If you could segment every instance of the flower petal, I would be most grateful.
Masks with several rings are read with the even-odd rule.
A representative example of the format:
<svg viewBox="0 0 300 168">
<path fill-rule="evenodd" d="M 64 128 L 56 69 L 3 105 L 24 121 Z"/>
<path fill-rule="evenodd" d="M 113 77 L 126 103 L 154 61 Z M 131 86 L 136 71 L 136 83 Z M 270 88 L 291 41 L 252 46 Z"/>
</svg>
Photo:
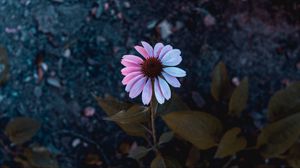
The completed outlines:
<svg viewBox="0 0 300 168">
<path fill-rule="evenodd" d="M 132 87 L 130 91 L 129 96 L 130 98 L 134 98 L 138 96 L 142 91 L 145 85 L 147 78 L 148 77 L 144 77 L 136 81 L 134 85 Z"/>
<path fill-rule="evenodd" d="M 165 100 L 164 99 L 163 94 L 162 96 L 161 89 L 160 88 L 158 79 L 156 77 L 154 84 L 154 88 L 155 96 L 158 102 L 158 103 L 163 104 Z"/>
<path fill-rule="evenodd" d="M 181 52 L 179 49 L 174 49 L 172 50 L 167 52 L 163 58 L 162 57 L 161 62 L 164 64 L 162 65 L 171 66 L 175 66 L 179 64 L 182 60 L 182 57 L 180 56 Z"/>
<path fill-rule="evenodd" d="M 122 69 L 121 72 L 123 75 L 127 75 L 132 72 L 141 71 L 141 67 L 126 67 Z"/>
<path fill-rule="evenodd" d="M 172 86 L 176 88 L 179 88 L 181 85 L 177 78 L 170 75 L 164 72 L 162 72 L 162 74 L 166 81 Z"/>
<path fill-rule="evenodd" d="M 143 59 L 137 56 L 133 55 L 124 55 L 122 58 L 127 61 L 130 62 L 138 64 L 142 64 L 144 62 Z"/>
<path fill-rule="evenodd" d="M 144 105 L 148 105 L 150 103 L 152 96 L 152 83 L 150 78 L 149 78 L 144 87 L 142 94 L 142 100 Z"/>
<path fill-rule="evenodd" d="M 150 57 L 149 56 L 147 52 L 143 47 L 139 46 L 136 46 L 134 47 L 137 51 L 138 52 L 146 59 Z"/>
<path fill-rule="evenodd" d="M 160 77 L 158 77 L 160 87 L 162 94 L 166 99 L 167 100 L 169 100 L 171 97 L 171 91 L 169 86 L 165 80 Z"/>
<path fill-rule="evenodd" d="M 121 62 L 122 65 L 129 67 L 139 67 L 142 65 L 140 64 L 139 64 L 129 61 L 126 59 L 122 59 Z"/>
<path fill-rule="evenodd" d="M 162 43 L 157 43 L 154 48 L 154 57 L 158 58 L 159 56 L 159 54 L 164 46 Z"/>
<path fill-rule="evenodd" d="M 177 77 L 182 77 L 186 76 L 186 72 L 180 68 L 176 67 L 166 67 L 168 68 L 163 68 L 164 72 L 165 72 L 172 76 Z"/>
<path fill-rule="evenodd" d="M 134 84 L 135 84 L 136 81 L 144 77 L 144 75 L 139 75 L 135 77 L 130 80 L 126 86 L 125 91 L 129 92 Z"/>
<path fill-rule="evenodd" d="M 128 84 L 130 82 L 128 81 L 132 81 L 130 80 L 137 76 L 142 74 L 142 72 L 138 71 L 136 72 L 134 72 L 130 73 L 123 78 L 122 83 L 124 85 Z"/>
<path fill-rule="evenodd" d="M 148 43 L 144 41 L 141 42 L 144 48 L 150 57 L 154 56 L 153 55 L 153 50 L 152 46 Z"/>
<path fill-rule="evenodd" d="M 162 59 L 167 52 L 173 49 L 174 48 L 170 45 L 167 45 L 163 47 L 159 55 L 159 59 Z"/>
</svg>

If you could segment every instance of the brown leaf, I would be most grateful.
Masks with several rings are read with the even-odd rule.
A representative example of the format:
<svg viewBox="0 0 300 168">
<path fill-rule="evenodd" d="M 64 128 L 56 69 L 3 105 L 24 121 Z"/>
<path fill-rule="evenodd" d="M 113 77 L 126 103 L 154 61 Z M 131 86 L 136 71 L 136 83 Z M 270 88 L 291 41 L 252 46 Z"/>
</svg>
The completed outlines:
<svg viewBox="0 0 300 168">
<path fill-rule="evenodd" d="M 158 107 L 157 111 L 158 115 L 163 115 L 173 112 L 179 111 L 183 111 L 190 110 L 190 109 L 181 99 L 177 94 L 173 93 L 172 92 L 172 96 L 171 100 L 170 100 L 163 104 L 158 106 Z"/>
<path fill-rule="evenodd" d="M 207 113 L 196 111 L 181 111 L 179 112 L 175 112 L 167 114 L 161 117 L 163 118 L 163 119 L 172 131 L 191 143 L 200 149 L 204 149 L 202 150 L 208 149 L 216 145 L 216 142 L 222 130 L 222 125 L 220 121 L 218 119 L 211 115 Z"/>
<path fill-rule="evenodd" d="M 193 146 L 192 146 L 189 152 L 188 156 L 186 160 L 185 166 L 188 168 L 195 168 L 200 158 L 200 153 L 198 149 Z"/>
<path fill-rule="evenodd" d="M 286 88 L 275 93 L 274 95 L 271 99 L 268 106 L 268 119 L 270 122 L 274 122 L 295 113 L 300 112 L 300 82 L 295 82 Z"/>
<path fill-rule="evenodd" d="M 108 119 L 116 122 L 124 124 L 135 123 L 139 123 L 146 122 L 148 118 L 147 119 L 148 113 L 149 108 L 148 108 L 144 106 L 137 105 L 133 105 L 133 106 L 126 111 L 127 110 L 123 110 L 109 117 Z"/>
<path fill-rule="evenodd" d="M 163 157 L 159 154 L 157 154 L 155 158 L 151 163 L 151 168 L 179 168 L 183 167 L 174 159 L 169 157 Z"/>
<path fill-rule="evenodd" d="M 245 138 L 244 137 L 240 137 L 239 135 L 241 131 L 241 129 L 239 128 L 232 128 L 225 133 L 221 140 L 216 153 L 215 156 L 217 158 L 222 158 L 233 155 L 239 151 L 243 150 L 247 145 L 247 142 Z"/>
<path fill-rule="evenodd" d="M 230 87 L 230 83 L 228 77 L 227 70 L 225 65 L 223 62 L 219 62 L 215 68 L 213 72 L 212 79 L 211 89 L 211 93 L 215 100 L 219 101 L 223 98 L 228 98 L 230 93 L 229 94 Z"/>
<path fill-rule="evenodd" d="M 37 121 L 33 119 L 26 117 L 19 117 L 14 119 L 8 123 L 5 129 L 5 133 L 14 144 L 21 144 L 29 140 L 36 134 L 40 127 L 40 123 Z"/>
<path fill-rule="evenodd" d="M 229 113 L 230 115 L 239 117 L 242 111 L 246 108 L 247 104 L 248 96 L 248 78 L 244 78 L 240 84 L 234 91 L 231 97 L 229 104 Z"/>
<path fill-rule="evenodd" d="M 88 165 L 94 165 L 98 166 L 102 165 L 103 162 L 101 160 L 99 156 L 100 155 L 94 154 L 88 154 L 85 159 L 85 163 Z"/>
<path fill-rule="evenodd" d="M 267 158 L 279 156 L 282 152 L 283 153 L 289 148 L 296 142 L 300 135 L 300 112 L 295 114 L 287 117 L 276 122 L 271 123 L 262 129 L 257 141 L 257 145 L 261 150 L 262 155 Z"/>
<path fill-rule="evenodd" d="M 38 168 L 59 168 L 58 163 L 54 157 L 52 155 L 46 148 L 42 147 L 34 147 L 31 149 L 26 149 L 24 153 L 24 155 L 32 166 Z"/>
<path fill-rule="evenodd" d="M 286 159 L 289 165 L 294 168 L 300 168 L 300 144 L 298 143 L 296 143 L 289 149 Z"/>
<path fill-rule="evenodd" d="M 2 46 L 0 44 L 0 85 L 4 84 L 7 81 L 9 77 L 9 62 L 6 49 Z"/>
</svg>

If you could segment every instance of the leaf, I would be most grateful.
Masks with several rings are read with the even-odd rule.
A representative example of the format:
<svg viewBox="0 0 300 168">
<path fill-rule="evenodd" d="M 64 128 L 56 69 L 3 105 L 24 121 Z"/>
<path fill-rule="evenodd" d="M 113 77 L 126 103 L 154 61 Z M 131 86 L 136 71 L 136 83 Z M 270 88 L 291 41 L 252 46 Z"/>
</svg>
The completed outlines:
<svg viewBox="0 0 300 168">
<path fill-rule="evenodd" d="M 195 168 L 200 158 L 200 153 L 198 149 L 193 146 L 192 146 L 189 152 L 188 156 L 186 160 L 185 165 L 188 168 Z"/>
<path fill-rule="evenodd" d="M 208 149 L 216 145 L 216 142 L 222 130 L 222 125 L 219 119 L 218 119 L 211 115 L 207 113 L 195 111 L 182 111 L 180 112 L 175 112 L 167 114 L 161 117 L 163 118 L 163 119 L 171 130 L 185 139 L 190 142 L 198 148 L 203 150 Z"/>
<path fill-rule="evenodd" d="M 159 139 L 159 144 L 167 143 L 167 142 L 171 141 L 174 136 L 174 133 L 170 131 L 171 132 L 166 132 L 161 135 Z"/>
<path fill-rule="evenodd" d="M 233 155 L 239 151 L 243 150 L 247 145 L 247 142 L 245 138 L 244 137 L 240 137 L 239 135 L 241 131 L 241 129 L 236 127 L 229 130 L 225 133 L 221 140 L 216 153 L 215 156 L 215 158 L 222 158 Z"/>
<path fill-rule="evenodd" d="M 97 97 L 95 96 L 96 99 L 100 107 L 105 111 L 108 116 L 111 116 L 123 110 L 126 110 L 130 108 L 131 104 L 119 101 L 116 99 L 110 96 L 108 96 L 105 98 Z"/>
<path fill-rule="evenodd" d="M 182 167 L 176 160 L 169 157 L 167 157 L 163 158 L 159 153 L 151 163 L 151 168 L 180 168 Z"/>
<path fill-rule="evenodd" d="M 151 149 L 148 149 L 143 146 L 139 146 L 137 147 L 131 151 L 130 150 L 129 155 L 128 157 L 138 160 L 146 156 Z"/>
<path fill-rule="evenodd" d="M 300 144 L 298 143 L 296 143 L 289 149 L 286 159 L 289 165 L 294 168 L 300 168 Z"/>
<path fill-rule="evenodd" d="M 126 111 L 127 110 L 123 110 L 109 117 L 108 119 L 119 123 L 126 124 L 133 123 L 137 123 L 146 122 L 148 118 L 147 119 L 148 113 L 149 108 L 144 106 L 137 105 L 133 105 L 133 106 Z"/>
<path fill-rule="evenodd" d="M 6 49 L 2 46 L 0 44 L 0 85 L 4 84 L 7 81 L 9 77 L 9 62 Z"/>
<path fill-rule="evenodd" d="M 173 93 L 172 92 L 172 96 L 171 100 L 170 100 L 163 104 L 159 106 L 158 107 L 157 111 L 158 115 L 164 115 L 172 112 L 181 111 L 190 110 L 190 109 L 181 99 L 177 94 Z"/>
<path fill-rule="evenodd" d="M 230 115 L 239 117 L 242 111 L 246 108 L 248 97 L 248 78 L 244 78 L 240 84 L 234 91 L 231 97 L 229 104 L 229 113 Z"/>
<path fill-rule="evenodd" d="M 228 77 L 227 70 L 225 65 L 223 62 L 219 62 L 215 68 L 213 72 L 212 79 L 211 89 L 211 93 L 215 100 L 219 101 L 223 98 L 225 98 L 229 97 L 229 93 L 230 83 Z"/>
<path fill-rule="evenodd" d="M 260 147 L 262 155 L 267 158 L 279 156 L 280 154 L 284 152 L 289 148 L 296 142 L 300 135 L 300 113 L 295 113 L 297 114 L 292 115 L 273 123 L 268 124 L 267 126 L 263 128 L 258 138 L 257 143 L 257 147 Z"/>
<path fill-rule="evenodd" d="M 274 122 L 295 113 L 300 112 L 300 82 L 295 82 L 286 88 L 275 93 L 274 96 L 270 99 L 268 107 L 268 119 L 270 122 Z"/>
<path fill-rule="evenodd" d="M 108 97 L 104 99 L 99 97 L 96 97 L 96 101 L 97 100 L 100 107 L 105 111 L 108 116 L 109 117 L 110 117 L 121 111 L 127 110 L 130 108 L 131 104 L 119 101 L 114 98 L 110 96 L 108 96 Z M 128 135 L 135 136 L 145 137 L 146 130 L 144 129 L 140 123 L 117 123 L 121 128 L 124 132 L 125 131 Z"/>
<path fill-rule="evenodd" d="M 32 166 L 39 168 L 59 168 L 58 163 L 56 160 L 46 148 L 42 147 L 34 147 L 31 149 L 26 149 L 24 153 L 24 155 Z"/>
<path fill-rule="evenodd" d="M 17 144 L 21 144 L 29 140 L 36 134 L 40 127 L 40 123 L 37 121 L 33 119 L 26 117 L 19 117 L 14 119 L 8 123 L 5 129 L 5 134 L 8 136 L 12 143 Z"/>
</svg>

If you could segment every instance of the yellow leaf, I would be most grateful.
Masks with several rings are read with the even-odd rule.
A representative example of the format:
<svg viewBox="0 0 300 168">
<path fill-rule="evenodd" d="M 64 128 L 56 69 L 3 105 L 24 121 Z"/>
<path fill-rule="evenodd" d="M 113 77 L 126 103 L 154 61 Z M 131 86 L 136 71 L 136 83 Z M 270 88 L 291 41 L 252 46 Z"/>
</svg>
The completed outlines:
<svg viewBox="0 0 300 168">
<path fill-rule="evenodd" d="M 230 83 L 228 77 L 227 70 L 225 65 L 223 62 L 219 62 L 215 68 L 213 72 L 212 79 L 211 89 L 211 93 L 215 100 L 219 101 L 223 98 L 228 98 L 230 93 L 229 94 L 230 87 Z"/>
<path fill-rule="evenodd" d="M 31 139 L 36 133 L 39 129 L 40 127 L 40 123 L 37 121 L 33 119 L 26 117 L 19 117 L 14 119 L 8 123 L 5 129 L 5 133 L 14 144 L 21 144 Z"/>
<path fill-rule="evenodd" d="M 195 111 L 183 111 L 179 112 L 175 112 L 167 114 L 163 116 L 162 117 L 165 122 L 173 132 L 179 135 L 186 140 L 190 142 L 198 148 L 203 150 L 208 149 L 216 145 L 216 142 L 222 130 L 222 125 L 219 119 L 218 119 L 211 115 L 207 113 Z"/>
<path fill-rule="evenodd" d="M 215 156 L 217 158 L 223 158 L 228 156 L 233 155 L 239 151 L 244 149 L 247 145 L 247 142 L 245 138 L 243 137 L 239 137 L 241 130 L 240 128 L 232 128 L 225 133 L 221 140 L 216 153 Z"/>
<path fill-rule="evenodd" d="M 248 78 L 244 78 L 240 84 L 234 91 L 231 97 L 229 104 L 229 113 L 230 115 L 239 117 L 241 112 L 246 108 L 248 97 Z"/>
<path fill-rule="evenodd" d="M 287 117 L 276 122 L 271 123 L 262 129 L 257 141 L 257 145 L 261 150 L 261 154 L 265 157 L 267 158 L 279 156 L 282 152 L 283 153 L 289 148 L 296 142 L 300 135 L 300 112 L 295 114 Z"/>
</svg>

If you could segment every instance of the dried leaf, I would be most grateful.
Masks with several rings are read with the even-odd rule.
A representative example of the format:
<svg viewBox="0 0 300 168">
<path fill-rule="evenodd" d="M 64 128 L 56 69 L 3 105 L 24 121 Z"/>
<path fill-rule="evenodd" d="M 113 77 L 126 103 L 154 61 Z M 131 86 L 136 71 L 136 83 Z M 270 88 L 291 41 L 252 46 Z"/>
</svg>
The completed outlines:
<svg viewBox="0 0 300 168">
<path fill-rule="evenodd" d="M 0 85 L 4 84 L 7 81 L 9 77 L 9 62 L 6 49 L 2 46 L 0 44 Z"/>
<path fill-rule="evenodd" d="M 162 134 L 159 139 L 159 144 L 167 143 L 167 142 L 171 141 L 174 136 L 174 133 L 172 132 L 166 132 Z"/>
<path fill-rule="evenodd" d="M 14 119 L 8 123 L 5 129 L 5 133 L 14 144 L 21 144 L 29 140 L 36 134 L 40 127 L 40 123 L 37 121 L 33 119 L 25 117 L 19 117 Z"/>
<path fill-rule="evenodd" d="M 99 155 L 95 154 L 88 154 L 85 159 L 85 163 L 88 165 L 95 165 L 99 166 L 103 164 L 103 163 L 100 158 Z"/>
<path fill-rule="evenodd" d="M 147 121 L 147 117 L 149 108 L 144 106 L 137 105 L 133 105 L 133 106 L 126 111 L 127 110 L 123 110 L 109 117 L 108 119 L 116 122 L 124 124 L 135 123 L 141 123 Z"/>
<path fill-rule="evenodd" d="M 289 149 L 286 159 L 289 165 L 294 168 L 300 168 L 300 144 L 298 143 L 296 143 Z"/>
<path fill-rule="evenodd" d="M 137 147 L 131 151 L 130 150 L 129 155 L 128 157 L 138 160 L 146 156 L 151 149 L 148 149 L 143 146 L 139 146 Z"/>
<path fill-rule="evenodd" d="M 192 146 L 189 152 L 188 156 L 186 160 L 185 166 L 188 168 L 195 168 L 200 158 L 200 151 L 196 148 L 193 146 Z"/>
<path fill-rule="evenodd" d="M 190 142 L 198 148 L 203 150 L 208 149 L 216 145 L 216 142 L 222 130 L 222 125 L 219 119 L 218 119 L 211 115 L 207 113 L 195 111 L 183 111 L 179 112 L 175 112 L 167 114 L 162 117 L 163 119 L 169 127 L 174 133 L 178 134 L 185 139 Z"/>
<path fill-rule="evenodd" d="M 262 155 L 267 158 L 279 156 L 282 152 L 283 153 L 289 148 L 296 142 L 300 135 L 300 113 L 295 113 L 297 114 L 292 115 L 273 123 L 268 124 L 267 126 L 263 128 L 258 138 L 257 143 L 257 147 L 260 147 Z"/>
<path fill-rule="evenodd" d="M 223 62 L 219 62 L 215 68 L 213 72 L 212 79 L 211 89 L 211 93 L 215 100 L 219 101 L 223 98 L 225 98 L 229 97 L 229 89 L 230 83 L 228 77 L 227 70 L 225 65 Z"/>
<path fill-rule="evenodd" d="M 180 168 L 182 167 L 176 160 L 169 157 L 165 157 L 163 158 L 159 153 L 151 163 L 151 168 Z"/>
<path fill-rule="evenodd" d="M 228 156 L 233 155 L 239 151 L 243 150 L 247 145 L 247 142 L 245 138 L 244 137 L 240 137 L 239 135 L 241 131 L 241 129 L 239 128 L 232 128 L 225 133 L 221 140 L 216 153 L 215 156 L 217 158 L 223 158 Z"/>
<path fill-rule="evenodd" d="M 230 115 L 239 117 L 242 111 L 246 108 L 248 97 L 248 78 L 244 78 L 240 84 L 234 91 L 231 97 L 229 104 L 229 113 Z"/>
<path fill-rule="evenodd" d="M 34 167 L 41 168 L 59 168 L 58 163 L 56 160 L 46 148 L 42 147 L 35 147 L 31 149 L 26 149 L 24 153 L 24 155 L 32 166 Z"/>
<path fill-rule="evenodd" d="M 171 100 L 170 100 L 163 104 L 159 106 L 158 107 L 157 111 L 158 115 L 163 115 L 173 112 L 179 111 L 183 111 L 190 110 L 190 109 L 181 99 L 177 94 L 173 93 L 172 92 L 172 96 Z"/>
<path fill-rule="evenodd" d="M 268 106 L 268 119 L 270 122 L 274 122 L 295 113 L 300 112 L 300 82 L 297 82 L 292 84 L 288 87 L 275 93 L 273 97 L 271 99 Z"/>
</svg>

